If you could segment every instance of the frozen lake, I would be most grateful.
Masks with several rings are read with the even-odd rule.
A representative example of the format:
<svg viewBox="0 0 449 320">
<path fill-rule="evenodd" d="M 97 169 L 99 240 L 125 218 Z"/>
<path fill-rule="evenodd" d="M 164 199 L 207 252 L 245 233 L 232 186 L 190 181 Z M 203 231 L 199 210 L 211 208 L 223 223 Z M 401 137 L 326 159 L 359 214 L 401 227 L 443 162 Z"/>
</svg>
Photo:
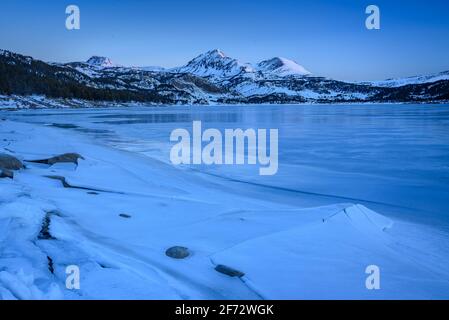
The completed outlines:
<svg viewBox="0 0 449 320">
<path fill-rule="evenodd" d="M 204 128 L 279 129 L 279 170 L 275 176 L 258 176 L 258 166 L 191 166 L 182 170 L 194 170 L 210 177 L 211 181 L 225 184 L 232 188 L 232 184 L 245 184 L 248 197 L 270 197 L 274 201 L 308 207 L 345 202 L 360 203 L 380 213 L 398 218 L 436 225 L 446 230 L 449 226 L 449 105 L 334 105 L 290 106 L 279 106 L 154 107 L 117 109 L 27 110 L 0 114 L 4 118 L 59 127 L 63 130 L 73 130 L 94 138 L 100 142 L 168 162 L 170 149 L 173 144 L 169 140 L 170 132 L 176 128 L 192 129 L 192 121 L 201 120 Z"/>
</svg>

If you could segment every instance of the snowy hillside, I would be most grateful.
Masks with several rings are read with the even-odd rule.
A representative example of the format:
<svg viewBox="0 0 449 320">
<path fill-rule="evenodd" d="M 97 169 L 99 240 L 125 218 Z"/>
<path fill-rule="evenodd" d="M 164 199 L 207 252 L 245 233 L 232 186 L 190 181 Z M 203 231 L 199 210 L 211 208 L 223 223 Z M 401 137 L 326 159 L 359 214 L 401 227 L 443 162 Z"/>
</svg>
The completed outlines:
<svg viewBox="0 0 449 320">
<path fill-rule="evenodd" d="M 408 85 L 418 84 L 429 83 L 435 82 L 443 80 L 449 80 L 449 71 L 443 72 L 431 75 L 418 76 L 403 78 L 393 79 L 389 79 L 381 81 L 362 82 L 362 83 L 374 86 L 387 87 L 398 87 Z"/>
</svg>

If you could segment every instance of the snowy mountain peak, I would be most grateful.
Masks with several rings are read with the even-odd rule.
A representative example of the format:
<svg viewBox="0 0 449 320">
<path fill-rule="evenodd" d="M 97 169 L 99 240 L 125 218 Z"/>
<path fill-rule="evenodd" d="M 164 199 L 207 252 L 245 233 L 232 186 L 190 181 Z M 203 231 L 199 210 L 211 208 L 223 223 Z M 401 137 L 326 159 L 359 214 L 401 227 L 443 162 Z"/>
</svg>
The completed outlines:
<svg viewBox="0 0 449 320">
<path fill-rule="evenodd" d="M 280 57 L 276 57 L 271 59 L 263 61 L 257 64 L 257 70 L 266 73 L 278 76 L 300 75 L 301 76 L 312 74 L 302 66 L 291 60 L 284 58 Z"/>
<path fill-rule="evenodd" d="M 106 57 L 97 56 L 93 56 L 87 60 L 87 64 L 91 65 L 92 66 L 104 68 L 115 67 L 118 66 L 112 62 L 111 59 L 110 59 Z"/>
<path fill-rule="evenodd" d="M 214 78 L 226 78 L 234 76 L 248 70 L 248 66 L 241 63 L 237 60 L 228 56 L 222 51 L 218 49 L 214 49 L 200 55 L 190 61 L 184 66 L 176 69 L 177 72 L 191 73 L 198 76 Z"/>
<path fill-rule="evenodd" d="M 259 72 L 258 76 L 278 77 L 293 76 L 303 76 L 312 74 L 302 66 L 291 60 L 281 57 L 277 57 L 258 63 L 255 67 L 250 64 L 244 64 L 237 60 L 228 56 L 219 49 L 214 49 L 200 55 L 193 59 L 184 66 L 173 70 L 176 72 L 190 73 L 198 76 L 211 78 L 215 80 L 221 80 L 239 75 L 243 75 L 251 77 L 255 76 L 257 71 Z"/>
<path fill-rule="evenodd" d="M 213 57 L 222 58 L 226 58 L 227 56 L 224 52 L 219 49 L 214 49 L 209 51 L 202 55 Z"/>
<path fill-rule="evenodd" d="M 222 51 L 218 49 L 214 49 L 201 54 L 190 61 L 189 61 L 187 65 L 200 64 L 210 64 L 215 62 L 220 63 L 221 60 L 224 63 L 233 61 L 237 61 L 236 60 L 229 57 Z"/>
</svg>

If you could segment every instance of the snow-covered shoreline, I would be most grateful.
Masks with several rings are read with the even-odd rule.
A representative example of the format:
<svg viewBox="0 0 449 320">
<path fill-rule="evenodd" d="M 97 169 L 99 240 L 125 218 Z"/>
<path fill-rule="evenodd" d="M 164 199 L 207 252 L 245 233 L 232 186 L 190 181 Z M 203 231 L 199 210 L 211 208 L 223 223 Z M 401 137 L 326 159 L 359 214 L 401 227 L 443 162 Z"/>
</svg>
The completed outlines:
<svg viewBox="0 0 449 320">
<path fill-rule="evenodd" d="M 12 95 L 10 96 L 0 95 L 0 111 L 17 111 L 31 109 L 31 110 L 70 109 L 101 109 L 147 107 L 170 107 L 177 106 L 177 104 L 168 104 L 146 103 L 132 101 L 128 102 L 92 101 L 77 99 L 48 98 L 41 95 L 34 95 L 28 96 Z M 310 102 L 301 102 L 284 104 L 274 103 L 251 103 L 239 104 L 219 103 L 215 102 L 212 104 L 188 104 L 193 107 L 198 106 L 206 107 L 211 106 L 234 106 L 241 105 L 250 107 L 255 106 L 260 107 L 278 105 L 289 105 L 296 107 L 314 105 L 318 106 L 327 105 L 342 105 L 342 102 L 333 102 L 325 103 L 308 101 Z M 404 105 L 411 104 L 434 105 L 436 106 L 448 104 L 449 101 L 443 101 L 404 102 L 345 102 L 344 105 Z"/>
<path fill-rule="evenodd" d="M 49 165 L 24 162 L 27 168 L 15 173 L 14 179 L 0 178 L 0 298 L 11 299 L 115 299 L 399 299 L 440 299 L 449 297 L 449 281 L 447 236 L 434 229 L 384 217 L 361 205 L 344 203 L 314 208 L 298 208 L 290 205 L 248 196 L 243 192 L 247 186 L 241 186 L 241 191 L 218 180 L 204 178 L 200 173 L 182 171 L 151 158 L 110 148 L 71 131 L 10 121 L 0 121 L 0 152 L 10 154 L 22 160 L 41 159 L 68 152 L 77 152 L 85 158 L 78 163 Z M 67 290 L 65 286 L 67 265 L 78 265 L 81 272 L 81 290 Z M 365 268 L 370 265 L 378 265 L 381 271 L 381 290 L 367 290 Z M 180 261 L 165 256 L 165 250 L 173 246 L 183 246 L 189 248 L 190 256 Z M 230 277 L 214 270 L 217 265 L 225 265 L 245 273 L 243 277 Z M 51 238 L 39 238 L 46 216 L 49 220 L 48 230 Z M 61 182 L 47 176 L 64 177 L 73 188 L 64 188 Z"/>
</svg>

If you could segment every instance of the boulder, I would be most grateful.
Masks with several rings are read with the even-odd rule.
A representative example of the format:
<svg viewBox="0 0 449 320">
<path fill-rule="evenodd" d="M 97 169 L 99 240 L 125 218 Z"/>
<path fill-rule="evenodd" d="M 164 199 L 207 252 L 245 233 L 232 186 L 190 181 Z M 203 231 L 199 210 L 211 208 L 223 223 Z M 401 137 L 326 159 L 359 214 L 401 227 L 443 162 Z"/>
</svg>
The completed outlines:
<svg viewBox="0 0 449 320">
<path fill-rule="evenodd" d="M 24 168 L 22 162 L 15 157 L 8 154 L 2 153 L 0 153 L 0 167 L 1 169 L 14 170 L 18 170 Z"/>
<path fill-rule="evenodd" d="M 13 171 L 6 169 L 0 169 L 0 178 L 8 178 L 13 179 L 14 175 Z"/>
<path fill-rule="evenodd" d="M 58 163 L 71 163 L 78 164 L 78 159 L 80 159 L 84 160 L 84 157 L 83 157 L 77 153 L 67 153 L 59 155 L 47 159 L 37 160 L 26 160 L 29 162 L 37 163 L 41 163 L 51 165 Z"/>
<path fill-rule="evenodd" d="M 215 268 L 216 271 L 222 273 L 231 277 L 242 277 L 246 274 L 245 273 L 224 265 L 217 265 Z"/>
<path fill-rule="evenodd" d="M 183 259 L 189 256 L 190 254 L 189 249 L 185 247 L 179 246 L 174 246 L 166 250 L 165 254 L 169 257 L 176 259 Z"/>
</svg>

